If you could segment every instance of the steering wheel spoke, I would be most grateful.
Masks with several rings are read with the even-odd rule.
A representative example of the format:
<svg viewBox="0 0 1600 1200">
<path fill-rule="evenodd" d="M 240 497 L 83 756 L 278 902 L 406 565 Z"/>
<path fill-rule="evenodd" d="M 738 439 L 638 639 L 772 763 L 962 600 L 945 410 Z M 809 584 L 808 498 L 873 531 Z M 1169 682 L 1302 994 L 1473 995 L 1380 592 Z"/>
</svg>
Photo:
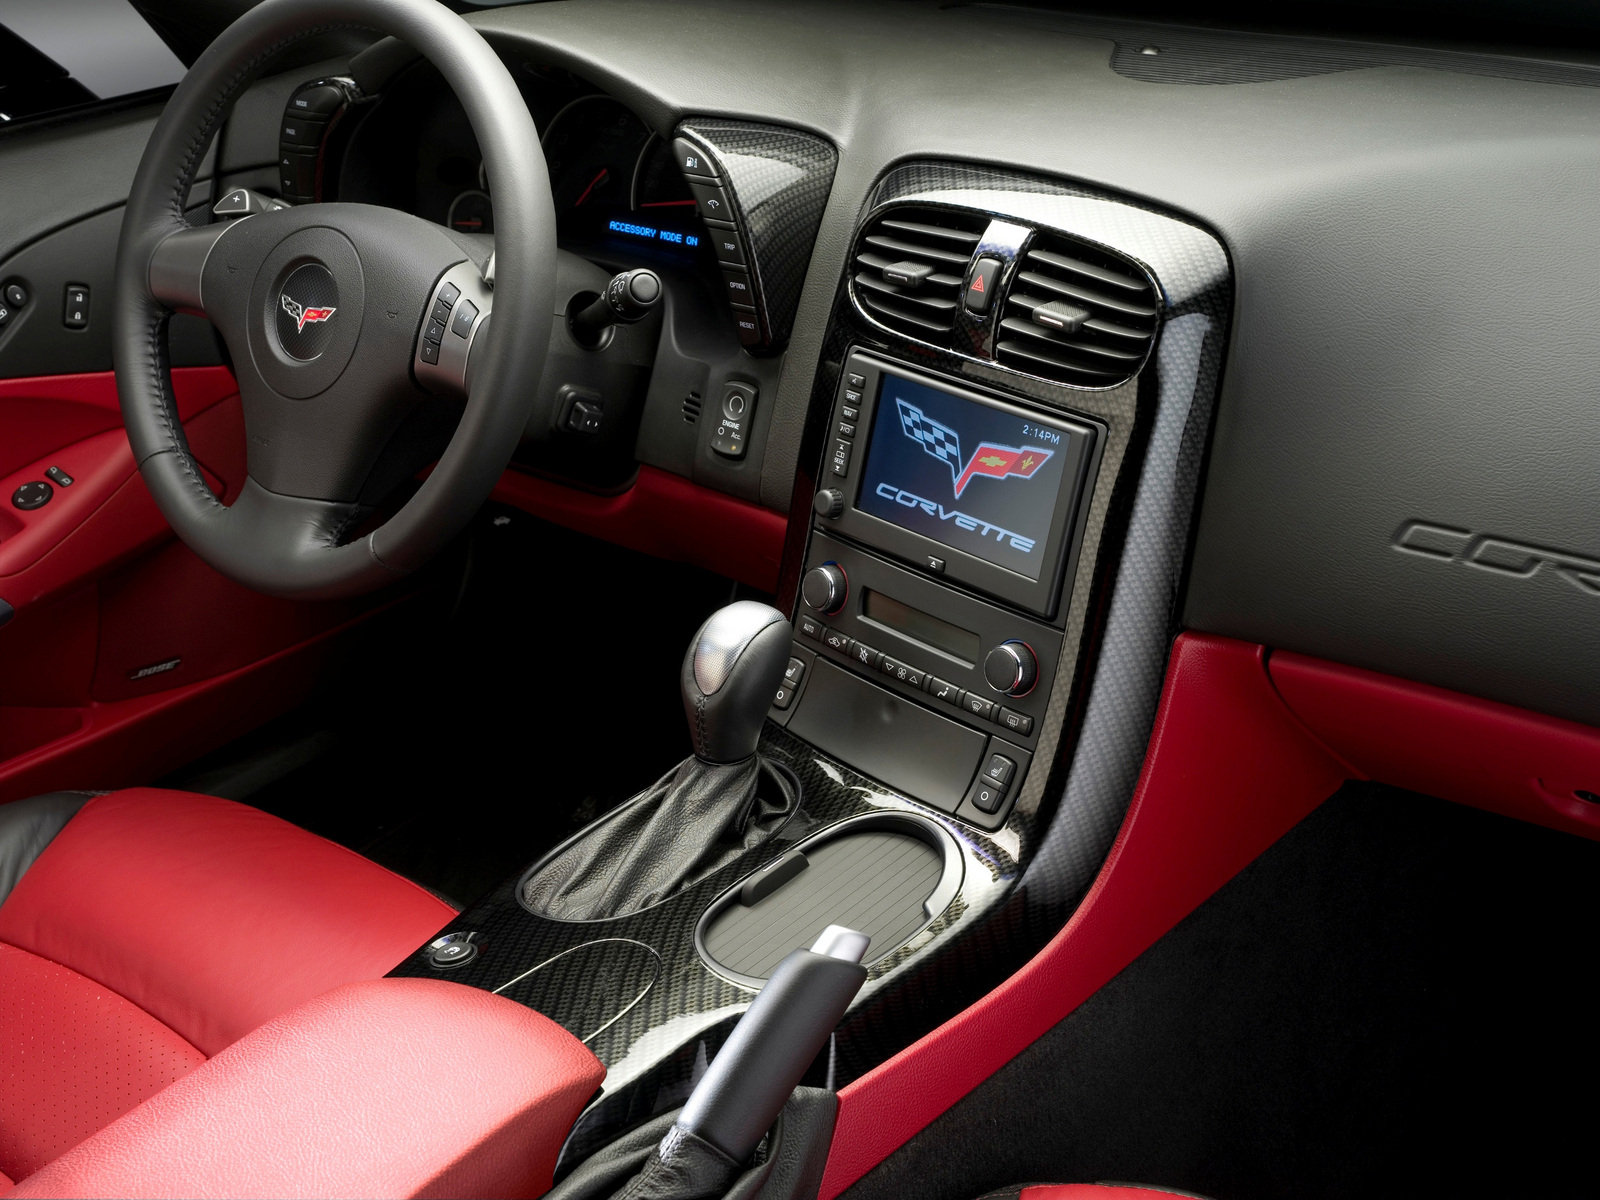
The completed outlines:
<svg viewBox="0 0 1600 1200">
<path fill-rule="evenodd" d="M 150 296 L 165 307 L 175 311 L 204 316 L 209 315 L 205 305 L 203 282 L 209 257 L 217 243 L 230 230 L 227 224 L 178 228 L 158 242 L 151 253 L 147 272 L 146 287 Z"/>
<path fill-rule="evenodd" d="M 439 279 L 430 296 L 429 312 L 415 346 L 413 368 L 417 381 L 436 395 L 465 398 L 470 392 L 473 350 L 487 339 L 494 296 L 490 278 L 467 260 L 452 266 Z"/>
</svg>

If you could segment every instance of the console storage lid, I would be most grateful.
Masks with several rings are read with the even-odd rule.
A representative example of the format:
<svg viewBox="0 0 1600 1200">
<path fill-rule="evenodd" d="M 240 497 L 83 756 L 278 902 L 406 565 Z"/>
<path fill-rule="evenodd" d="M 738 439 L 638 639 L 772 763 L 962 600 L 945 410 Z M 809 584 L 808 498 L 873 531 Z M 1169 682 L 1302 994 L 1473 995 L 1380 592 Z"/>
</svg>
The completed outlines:
<svg viewBox="0 0 1600 1200">
<path fill-rule="evenodd" d="M 535 1196 L 549 1189 L 559 1149 L 577 1116 L 602 1082 L 605 1070 L 588 1049 L 556 1024 L 511 1000 L 443 980 L 387 978 L 342 986 L 273 1019 L 31 1176 L 7 1195 L 15 1197 L 430 1196 Z"/>
</svg>

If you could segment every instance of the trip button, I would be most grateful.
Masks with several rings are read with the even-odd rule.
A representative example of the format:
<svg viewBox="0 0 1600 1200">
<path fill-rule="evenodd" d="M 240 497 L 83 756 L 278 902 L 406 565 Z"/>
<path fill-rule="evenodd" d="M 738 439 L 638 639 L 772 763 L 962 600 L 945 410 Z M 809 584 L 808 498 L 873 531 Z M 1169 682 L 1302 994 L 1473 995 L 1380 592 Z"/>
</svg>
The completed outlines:
<svg viewBox="0 0 1600 1200">
<path fill-rule="evenodd" d="M 718 227 L 708 227 L 707 233 L 718 260 L 723 266 L 744 269 L 748 266 L 737 229 L 730 226 L 726 228 Z"/>
<path fill-rule="evenodd" d="M 1002 708 L 997 719 L 998 723 L 1007 729 L 1024 737 L 1031 736 L 1034 722 L 1031 716 L 1010 708 Z"/>
<path fill-rule="evenodd" d="M 961 699 L 961 707 L 970 714 L 985 720 L 992 719 L 996 707 L 993 702 L 974 692 L 966 692 Z"/>
</svg>

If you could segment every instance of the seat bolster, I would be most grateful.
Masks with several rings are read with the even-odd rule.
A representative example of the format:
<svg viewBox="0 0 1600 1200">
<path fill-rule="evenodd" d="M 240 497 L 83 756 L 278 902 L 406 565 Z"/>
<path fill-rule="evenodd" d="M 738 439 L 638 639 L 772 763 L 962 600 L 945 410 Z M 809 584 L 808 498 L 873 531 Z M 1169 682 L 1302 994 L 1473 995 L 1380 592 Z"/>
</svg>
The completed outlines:
<svg viewBox="0 0 1600 1200">
<path fill-rule="evenodd" d="M 0 904 L 4 903 L 22 876 L 62 829 L 90 798 L 91 792 L 54 792 L 0 805 Z"/>
<path fill-rule="evenodd" d="M 91 798 L 43 850 L 0 907 L 0 940 L 71 968 L 128 999 L 209 1057 L 272 1017 L 340 984 L 382 976 L 456 917 L 455 910 L 419 887 L 358 855 L 261 811 L 234 802 L 182 792 L 131 788 Z"/>
</svg>

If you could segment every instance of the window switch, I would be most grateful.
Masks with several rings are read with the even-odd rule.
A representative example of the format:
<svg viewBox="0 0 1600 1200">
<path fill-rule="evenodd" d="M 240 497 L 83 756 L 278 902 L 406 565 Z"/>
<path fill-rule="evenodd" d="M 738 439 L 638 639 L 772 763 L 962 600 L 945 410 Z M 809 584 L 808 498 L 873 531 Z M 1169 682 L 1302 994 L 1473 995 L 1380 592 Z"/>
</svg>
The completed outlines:
<svg viewBox="0 0 1600 1200">
<path fill-rule="evenodd" d="M 52 465 L 46 469 L 45 474 L 48 479 L 62 487 L 71 486 L 74 482 L 74 478 L 57 466 Z"/>
<path fill-rule="evenodd" d="M 89 325 L 90 309 L 90 290 L 87 285 L 75 284 L 68 284 L 65 289 L 63 321 L 66 328 L 76 330 L 85 328 Z"/>
</svg>

